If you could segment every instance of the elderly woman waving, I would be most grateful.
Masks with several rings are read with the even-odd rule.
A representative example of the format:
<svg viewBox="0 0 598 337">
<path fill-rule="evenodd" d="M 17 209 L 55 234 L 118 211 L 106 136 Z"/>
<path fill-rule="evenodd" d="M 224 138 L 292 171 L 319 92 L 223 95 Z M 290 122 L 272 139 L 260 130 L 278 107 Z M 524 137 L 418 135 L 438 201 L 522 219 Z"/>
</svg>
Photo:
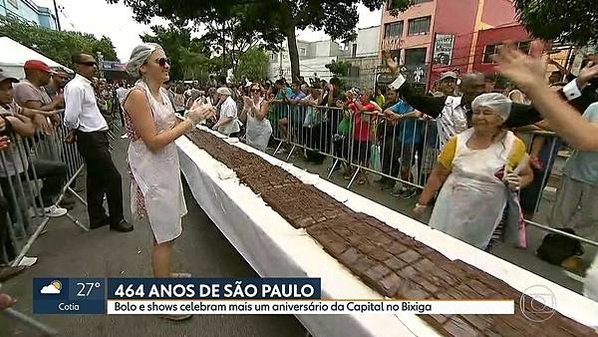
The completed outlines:
<svg viewBox="0 0 598 337">
<path fill-rule="evenodd" d="M 504 124 L 508 117 L 511 109 L 511 101 L 504 95 L 491 93 L 478 96 L 472 103 L 473 114 L 472 121 L 473 127 L 450 139 L 439 156 L 437 165 L 424 189 L 414 210 L 417 215 L 421 215 L 432 200 L 436 192 L 440 190 L 430 221 L 430 226 L 477 247 L 481 249 L 486 249 L 496 228 L 500 224 L 506 206 L 512 191 L 517 191 L 532 181 L 533 175 L 528 163 L 525 144 L 510 131 L 506 130 Z"/>
<path fill-rule="evenodd" d="M 182 232 L 181 219 L 187 212 L 180 175 L 178 154 L 175 140 L 192 129 L 200 121 L 213 116 L 214 110 L 211 105 L 196 105 L 191 108 L 185 121 L 179 122 L 166 91 L 160 85 L 169 79 L 170 62 L 166 57 L 164 50 L 158 44 L 143 44 L 135 47 L 126 68 L 130 75 L 140 78 L 135 85 L 127 94 L 123 102 L 127 134 L 131 140 L 128 151 L 128 163 L 132 174 L 131 185 L 131 202 L 132 212 L 139 217 L 147 216 L 154 238 L 154 247 L 152 257 L 154 277 L 171 277 L 171 255 L 174 241 Z M 182 317 L 170 316 L 167 318 L 178 319 Z"/>
</svg>

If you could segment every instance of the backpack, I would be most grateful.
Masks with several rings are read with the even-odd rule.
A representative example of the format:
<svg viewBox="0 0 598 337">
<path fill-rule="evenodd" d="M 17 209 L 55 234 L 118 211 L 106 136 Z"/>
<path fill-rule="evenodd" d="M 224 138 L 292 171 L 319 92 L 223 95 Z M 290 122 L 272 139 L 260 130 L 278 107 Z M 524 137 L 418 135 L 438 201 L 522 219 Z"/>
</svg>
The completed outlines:
<svg viewBox="0 0 598 337">
<path fill-rule="evenodd" d="M 571 257 L 583 255 L 584 251 L 580 241 L 557 233 L 549 233 L 544 237 L 542 242 L 536 253 L 539 258 L 555 265 L 561 265 L 562 262 Z M 569 228 L 558 228 L 559 230 L 575 235 L 575 231 Z"/>
</svg>

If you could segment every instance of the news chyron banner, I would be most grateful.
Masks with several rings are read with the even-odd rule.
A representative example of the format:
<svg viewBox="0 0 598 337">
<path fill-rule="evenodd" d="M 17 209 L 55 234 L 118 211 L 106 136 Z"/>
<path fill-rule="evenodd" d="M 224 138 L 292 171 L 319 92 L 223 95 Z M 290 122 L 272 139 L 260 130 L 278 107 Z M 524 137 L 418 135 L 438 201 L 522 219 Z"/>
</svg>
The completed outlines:
<svg viewBox="0 0 598 337">
<path fill-rule="evenodd" d="M 377 299 L 340 299 L 322 298 L 322 287 L 320 278 L 255 278 L 239 279 L 217 278 L 37 278 L 33 282 L 33 310 L 35 314 L 86 314 L 131 315 L 199 314 L 203 315 L 218 314 L 291 314 L 295 315 L 314 314 L 391 314 L 402 313 L 425 314 L 514 314 L 514 299 L 468 300 L 426 300 L 390 299 L 381 297 Z"/>
</svg>

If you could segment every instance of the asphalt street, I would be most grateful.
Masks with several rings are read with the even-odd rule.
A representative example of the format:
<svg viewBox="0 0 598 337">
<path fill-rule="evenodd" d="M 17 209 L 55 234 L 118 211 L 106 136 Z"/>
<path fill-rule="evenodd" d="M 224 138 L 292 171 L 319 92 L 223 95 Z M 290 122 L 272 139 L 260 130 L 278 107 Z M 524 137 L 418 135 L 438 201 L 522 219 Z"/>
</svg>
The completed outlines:
<svg viewBox="0 0 598 337">
<path fill-rule="evenodd" d="M 14 308 L 58 330 L 61 336 L 76 337 L 189 337 L 193 336 L 286 337 L 303 337 L 307 332 L 294 316 L 267 315 L 210 315 L 196 316 L 185 322 L 170 322 L 155 316 L 32 315 L 32 278 L 37 277 L 152 277 L 150 261 L 152 240 L 148 223 L 135 224 L 135 230 L 130 233 L 116 233 L 104 228 L 85 233 L 66 218 L 51 219 L 47 227 L 47 232 L 39 238 L 28 255 L 39 257 L 38 262 L 24 273 L 4 284 L 1 290 L 19 299 Z M 174 264 L 175 271 L 191 272 L 194 277 L 254 277 L 258 276 L 229 243 L 194 200 L 189 190 L 185 187 L 186 200 L 189 211 L 183 222 L 184 232 L 175 245 Z M 118 138 L 113 153 L 113 158 L 123 177 L 123 188 L 126 206 L 129 200 L 128 183 L 124 158 L 127 142 Z M 24 326 L 6 318 L 0 314 L 0 337 L 17 336 L 37 336 L 34 332 Z M 88 221 L 84 206 L 80 204 L 70 213 L 87 225 Z M 77 184 L 84 185 L 85 177 L 80 177 Z"/>
</svg>

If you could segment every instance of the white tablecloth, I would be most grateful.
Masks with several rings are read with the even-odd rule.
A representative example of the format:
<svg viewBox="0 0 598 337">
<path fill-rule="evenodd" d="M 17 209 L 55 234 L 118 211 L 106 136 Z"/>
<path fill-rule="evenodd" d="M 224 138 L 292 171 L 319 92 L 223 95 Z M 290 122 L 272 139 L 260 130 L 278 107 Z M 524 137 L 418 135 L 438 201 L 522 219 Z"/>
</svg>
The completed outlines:
<svg viewBox="0 0 598 337">
<path fill-rule="evenodd" d="M 238 251 L 261 277 L 320 277 L 322 281 L 322 297 L 340 299 L 346 298 L 379 299 L 381 295 L 363 283 L 341 264 L 325 252 L 304 230 L 296 229 L 269 207 L 247 187 L 240 184 L 233 171 L 214 159 L 206 152 L 197 148 L 189 139 L 183 137 L 176 141 L 179 148 L 181 169 L 198 203 Z M 554 293 L 556 300 L 556 309 L 565 315 L 587 325 L 598 326 L 598 304 L 556 284 L 435 230 L 421 223 L 324 180 L 301 169 L 237 142 L 232 144 L 258 155 L 274 165 L 280 166 L 307 184 L 311 184 L 347 205 L 351 209 L 371 215 L 434 248 L 451 259 L 460 259 L 503 280 L 521 292 L 533 285 L 544 285 Z M 415 315 L 301 315 L 297 317 L 314 336 L 438 336 L 436 332 Z"/>
</svg>

